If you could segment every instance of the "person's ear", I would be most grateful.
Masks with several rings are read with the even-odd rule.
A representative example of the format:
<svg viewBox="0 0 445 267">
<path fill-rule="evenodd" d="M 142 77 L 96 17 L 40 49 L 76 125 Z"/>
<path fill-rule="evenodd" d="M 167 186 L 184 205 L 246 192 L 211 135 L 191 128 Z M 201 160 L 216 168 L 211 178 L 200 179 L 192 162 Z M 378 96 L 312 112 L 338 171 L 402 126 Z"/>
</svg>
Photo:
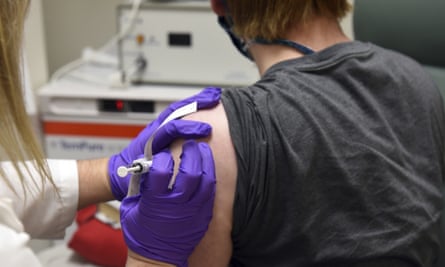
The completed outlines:
<svg viewBox="0 0 445 267">
<path fill-rule="evenodd" d="M 224 16 L 225 14 L 225 6 L 223 2 L 225 0 L 211 0 L 211 6 L 213 11 L 219 16 Z"/>
</svg>

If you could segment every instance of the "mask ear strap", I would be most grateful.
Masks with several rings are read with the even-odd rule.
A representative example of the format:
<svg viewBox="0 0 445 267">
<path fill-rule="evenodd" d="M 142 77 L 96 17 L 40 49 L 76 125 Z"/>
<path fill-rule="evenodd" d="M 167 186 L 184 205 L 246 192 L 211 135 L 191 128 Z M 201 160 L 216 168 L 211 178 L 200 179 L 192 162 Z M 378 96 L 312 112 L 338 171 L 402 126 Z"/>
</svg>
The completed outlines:
<svg viewBox="0 0 445 267">
<path fill-rule="evenodd" d="M 291 47 L 297 50 L 305 55 L 309 55 L 314 53 L 316 52 L 312 49 L 299 43 L 288 40 L 282 39 L 278 39 L 270 41 L 260 38 L 255 38 L 253 41 L 260 44 L 275 44 L 282 45 L 286 46 Z"/>
</svg>

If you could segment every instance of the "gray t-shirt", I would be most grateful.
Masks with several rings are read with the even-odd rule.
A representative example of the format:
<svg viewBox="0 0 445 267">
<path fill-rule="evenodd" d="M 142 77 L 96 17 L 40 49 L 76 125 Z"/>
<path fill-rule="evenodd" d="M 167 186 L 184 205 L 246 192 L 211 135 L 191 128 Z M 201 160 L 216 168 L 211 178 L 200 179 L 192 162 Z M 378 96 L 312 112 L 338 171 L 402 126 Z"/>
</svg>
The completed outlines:
<svg viewBox="0 0 445 267">
<path fill-rule="evenodd" d="M 444 113 L 442 100 L 438 89 L 419 64 L 404 56 L 368 43 L 351 42 L 336 45 L 315 54 L 279 63 L 268 70 L 260 81 L 249 87 L 224 90 L 222 100 L 229 121 L 231 137 L 236 151 L 238 170 L 232 233 L 233 247 L 232 266 L 355 266 L 429 266 L 436 258 L 439 250 L 438 231 L 442 199 L 441 187 L 444 179 Z"/>
</svg>

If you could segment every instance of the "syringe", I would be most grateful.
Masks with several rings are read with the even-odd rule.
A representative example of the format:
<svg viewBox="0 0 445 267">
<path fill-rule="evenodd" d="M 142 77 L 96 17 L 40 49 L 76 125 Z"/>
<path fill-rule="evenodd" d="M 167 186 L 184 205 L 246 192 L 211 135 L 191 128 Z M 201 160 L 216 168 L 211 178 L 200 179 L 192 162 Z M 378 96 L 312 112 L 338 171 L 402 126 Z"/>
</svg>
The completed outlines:
<svg viewBox="0 0 445 267">
<path fill-rule="evenodd" d="M 127 176 L 129 173 L 134 174 L 142 174 L 148 172 L 149 169 L 152 164 L 152 162 L 153 161 L 142 158 L 134 161 L 130 167 L 122 166 L 120 166 L 117 170 L 117 172 L 118 176 L 123 178 Z"/>
</svg>

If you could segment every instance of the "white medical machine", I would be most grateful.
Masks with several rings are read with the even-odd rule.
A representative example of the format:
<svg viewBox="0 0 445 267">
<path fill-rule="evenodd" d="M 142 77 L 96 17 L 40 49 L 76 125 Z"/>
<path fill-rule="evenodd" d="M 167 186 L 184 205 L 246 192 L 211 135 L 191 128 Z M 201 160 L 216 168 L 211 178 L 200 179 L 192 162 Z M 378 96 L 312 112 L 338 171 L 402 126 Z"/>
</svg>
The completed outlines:
<svg viewBox="0 0 445 267">
<path fill-rule="evenodd" d="M 210 7 L 209 1 L 161 1 L 146 2 L 141 6 L 138 16 L 126 37 L 119 44 L 119 62 L 126 75 L 122 77 L 136 83 L 153 83 L 215 85 L 244 85 L 249 84 L 257 80 L 259 76 L 258 72 L 254 64 L 239 54 L 233 46 L 230 39 L 217 22 L 217 17 Z M 126 28 L 130 22 L 131 5 L 122 5 L 118 10 L 118 22 L 119 28 Z"/>
<path fill-rule="evenodd" d="M 71 159 L 83 159 L 109 156 L 120 151 L 151 121 L 170 103 L 182 99 L 199 92 L 202 88 L 186 86 L 154 85 L 147 85 L 122 89 L 116 89 L 103 86 L 87 84 L 73 80 L 66 79 L 46 85 L 39 91 L 38 98 L 39 98 L 44 147 L 48 158 Z"/>
<path fill-rule="evenodd" d="M 103 69 L 96 65 L 86 65 L 63 75 L 55 81 L 50 82 L 38 91 L 38 98 L 42 127 L 44 148 L 49 158 L 81 159 L 108 156 L 118 152 L 170 103 L 185 98 L 198 92 L 205 86 L 229 86 L 249 84 L 257 79 L 257 71 L 253 64 L 241 56 L 232 45 L 230 39 L 218 25 L 216 16 L 211 9 L 208 1 L 192 1 L 143 2 L 131 30 L 117 46 L 118 56 L 121 69 L 125 70 L 125 76 L 132 80 L 123 88 L 114 88 L 106 83 L 110 75 L 117 70 Z M 117 11 L 118 24 L 123 28 L 127 22 L 131 5 L 120 5 Z M 131 74 L 136 62 L 145 61 L 145 67 Z M 83 80 L 86 76 L 94 78 L 102 83 L 91 82 L 91 79 Z"/>
</svg>

